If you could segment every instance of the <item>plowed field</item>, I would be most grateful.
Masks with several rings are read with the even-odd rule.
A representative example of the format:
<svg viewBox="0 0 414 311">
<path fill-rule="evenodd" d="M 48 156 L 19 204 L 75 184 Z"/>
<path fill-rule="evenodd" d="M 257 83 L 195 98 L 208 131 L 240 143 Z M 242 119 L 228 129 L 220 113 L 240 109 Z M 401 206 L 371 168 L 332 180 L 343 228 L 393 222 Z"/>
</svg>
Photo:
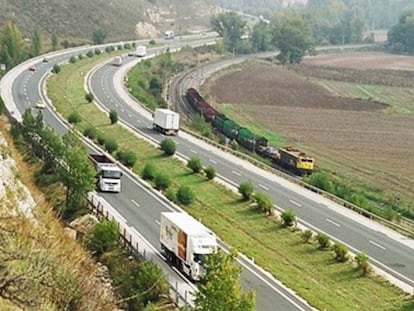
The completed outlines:
<svg viewBox="0 0 414 311">
<path fill-rule="evenodd" d="M 396 113 L 386 105 L 373 101 L 341 97 L 327 88 L 313 82 L 309 78 L 279 66 L 260 63 L 254 63 L 244 66 L 242 70 L 236 70 L 219 77 L 211 87 L 210 93 L 214 95 L 212 102 L 234 104 L 231 117 L 237 119 L 237 115 L 245 115 L 273 131 L 284 138 L 289 142 L 310 153 L 315 157 L 319 165 L 339 172 L 350 177 L 354 177 L 387 191 L 401 194 L 407 199 L 414 200 L 414 195 L 411 190 L 414 186 L 414 165 L 412 161 L 414 153 L 414 115 L 409 113 Z M 351 64 L 355 61 L 354 68 L 364 68 L 362 64 L 384 63 L 388 69 L 388 61 L 369 61 L 356 57 L 347 61 L 343 55 L 335 62 L 333 55 L 328 55 L 322 64 L 336 63 L 351 68 Z M 393 69 L 400 67 L 406 69 L 405 65 L 398 65 L 394 62 Z M 405 88 L 399 88 L 403 93 Z M 414 106 L 414 94 L 412 102 Z"/>
</svg>

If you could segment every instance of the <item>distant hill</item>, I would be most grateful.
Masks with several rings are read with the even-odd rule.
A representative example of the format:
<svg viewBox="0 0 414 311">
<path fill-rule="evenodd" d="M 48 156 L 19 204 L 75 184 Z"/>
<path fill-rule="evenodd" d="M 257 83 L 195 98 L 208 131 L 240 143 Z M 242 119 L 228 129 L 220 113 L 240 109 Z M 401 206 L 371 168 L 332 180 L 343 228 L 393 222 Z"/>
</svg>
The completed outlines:
<svg viewBox="0 0 414 311">
<path fill-rule="evenodd" d="M 6 20 L 11 20 L 17 24 L 24 36 L 29 37 L 37 27 L 45 36 L 55 33 L 61 38 L 68 38 L 91 39 L 93 31 L 100 26 L 108 31 L 108 40 L 129 39 L 140 37 L 149 37 L 158 35 L 167 29 L 171 29 L 179 33 L 195 32 L 206 29 L 209 25 L 210 16 L 216 12 L 215 0 L 87 0 L 34 0 L 30 1 L 24 0 L 0 0 L 0 25 Z"/>
</svg>

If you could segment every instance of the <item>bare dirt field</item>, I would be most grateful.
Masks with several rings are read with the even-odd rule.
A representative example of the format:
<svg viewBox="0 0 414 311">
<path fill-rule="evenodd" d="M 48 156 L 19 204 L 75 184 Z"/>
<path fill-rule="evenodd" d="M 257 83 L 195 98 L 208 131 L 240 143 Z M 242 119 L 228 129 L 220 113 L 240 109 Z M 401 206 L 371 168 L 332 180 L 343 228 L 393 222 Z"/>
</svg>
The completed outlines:
<svg viewBox="0 0 414 311">
<path fill-rule="evenodd" d="M 375 102 L 334 96 L 328 89 L 313 83 L 307 78 L 279 66 L 260 63 L 254 63 L 244 66 L 243 70 L 236 70 L 218 78 L 209 91 L 215 96 L 210 100 L 217 103 L 228 103 L 237 104 L 232 117 L 237 119 L 238 114 L 248 115 L 298 147 L 314 155 L 318 164 L 352 178 L 356 178 L 388 192 L 402 194 L 410 201 L 414 201 L 414 195 L 411 190 L 414 186 L 414 166 L 412 160 L 414 153 L 414 114 L 391 113 L 385 105 Z M 326 56 L 335 64 L 345 63 L 350 68 L 352 61 L 344 60 L 342 55 L 336 63 L 332 55 Z M 354 57 L 363 63 L 362 56 Z M 387 57 L 380 57 L 379 63 Z"/>
</svg>

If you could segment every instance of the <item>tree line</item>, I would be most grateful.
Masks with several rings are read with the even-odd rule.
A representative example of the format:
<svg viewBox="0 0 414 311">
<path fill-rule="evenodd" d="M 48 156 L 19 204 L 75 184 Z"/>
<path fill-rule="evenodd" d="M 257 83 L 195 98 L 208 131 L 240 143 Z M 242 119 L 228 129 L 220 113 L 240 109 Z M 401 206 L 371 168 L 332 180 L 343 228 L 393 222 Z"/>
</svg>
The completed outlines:
<svg viewBox="0 0 414 311">
<path fill-rule="evenodd" d="M 392 27 L 391 28 L 388 33 L 388 46 L 391 51 L 397 53 L 410 54 L 414 54 L 414 9 L 405 12 L 400 16 L 399 22 Z"/>
</svg>

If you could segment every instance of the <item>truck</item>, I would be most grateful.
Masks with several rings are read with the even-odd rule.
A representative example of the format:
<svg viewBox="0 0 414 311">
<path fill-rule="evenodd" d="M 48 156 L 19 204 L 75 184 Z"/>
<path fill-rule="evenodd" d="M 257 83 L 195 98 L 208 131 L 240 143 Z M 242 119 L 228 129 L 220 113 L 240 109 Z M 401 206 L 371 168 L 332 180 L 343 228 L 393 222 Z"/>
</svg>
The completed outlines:
<svg viewBox="0 0 414 311">
<path fill-rule="evenodd" d="M 103 154 L 89 154 L 89 160 L 93 163 L 95 168 L 97 172 L 97 187 L 99 191 L 108 192 L 121 192 L 121 181 L 122 171 L 114 161 L 107 156 Z"/>
<path fill-rule="evenodd" d="M 175 37 L 175 35 L 173 31 L 169 30 L 167 31 L 165 31 L 164 38 L 168 40 L 169 39 L 174 39 Z"/>
<path fill-rule="evenodd" d="M 138 57 L 145 57 L 147 55 L 146 46 L 144 45 L 140 45 L 136 47 L 136 49 L 135 56 Z"/>
<path fill-rule="evenodd" d="M 115 66 L 121 66 L 123 61 L 122 57 L 120 56 L 116 56 L 113 60 L 112 64 Z"/>
<path fill-rule="evenodd" d="M 154 113 L 153 129 L 158 131 L 166 135 L 177 135 L 179 130 L 179 118 L 180 118 L 179 114 L 175 112 L 168 109 L 165 109 L 157 108 Z"/>
<path fill-rule="evenodd" d="M 206 255 L 210 254 L 216 251 L 217 247 L 217 240 L 216 235 L 202 224 L 186 213 L 180 212 L 162 212 L 160 222 L 160 240 L 161 248 L 167 260 L 185 274 L 193 281 L 199 281 L 205 272 L 204 267 Z"/>
</svg>

